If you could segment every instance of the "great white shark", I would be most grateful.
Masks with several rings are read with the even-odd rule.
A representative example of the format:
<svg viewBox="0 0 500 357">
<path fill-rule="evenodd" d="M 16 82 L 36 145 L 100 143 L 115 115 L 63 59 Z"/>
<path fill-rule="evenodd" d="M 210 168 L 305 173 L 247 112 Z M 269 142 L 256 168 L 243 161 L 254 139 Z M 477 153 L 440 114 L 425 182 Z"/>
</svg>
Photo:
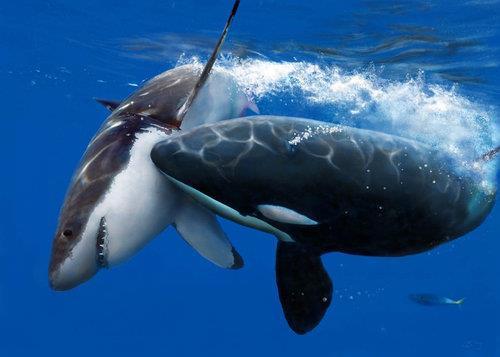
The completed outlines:
<svg viewBox="0 0 500 357">
<path fill-rule="evenodd" d="M 370 256 L 401 256 L 422 252 L 459 237 L 479 226 L 493 207 L 496 193 L 495 189 L 486 185 L 468 170 L 455 170 L 451 156 L 421 143 L 388 134 L 299 118 L 268 116 L 258 116 L 204 125 L 156 144 L 151 154 L 152 160 L 171 182 L 207 208 L 228 219 L 275 235 L 279 240 L 276 258 L 276 275 L 279 294 L 286 318 L 291 328 L 299 334 L 307 333 L 319 323 L 331 302 L 333 285 L 321 261 L 321 254 L 333 252 Z M 484 155 L 480 160 L 489 160 L 498 152 L 498 148 Z"/>
<path fill-rule="evenodd" d="M 58 290 L 66 290 L 74 287 L 89 279 L 101 268 L 113 266 L 127 259 L 172 223 L 184 239 L 203 256 L 217 265 L 226 268 L 240 268 L 244 262 L 229 241 L 219 225 L 214 214 L 174 187 L 156 168 L 151 161 L 150 152 L 154 145 L 172 135 L 200 124 L 240 116 L 243 109 L 249 106 L 246 96 L 240 91 L 232 77 L 215 71 L 210 75 L 213 66 L 239 4 L 239 0 L 234 5 L 221 36 L 201 74 L 197 67 L 188 65 L 169 70 L 149 80 L 145 85 L 122 102 L 98 100 L 112 112 L 90 143 L 73 178 L 62 208 L 56 233 L 53 241 L 49 272 L 49 281 L 52 288 Z"/>
</svg>

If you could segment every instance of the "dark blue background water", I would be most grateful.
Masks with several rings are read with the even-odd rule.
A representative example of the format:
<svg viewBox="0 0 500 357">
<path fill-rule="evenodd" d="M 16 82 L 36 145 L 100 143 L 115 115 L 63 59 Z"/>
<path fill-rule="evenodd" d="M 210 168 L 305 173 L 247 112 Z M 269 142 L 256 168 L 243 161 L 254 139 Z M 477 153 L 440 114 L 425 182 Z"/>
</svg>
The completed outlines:
<svg viewBox="0 0 500 357">
<path fill-rule="evenodd" d="M 288 328 L 281 311 L 274 280 L 275 237 L 225 222 L 223 226 L 246 261 L 245 269 L 225 272 L 202 259 L 170 228 L 127 263 L 108 271 L 103 271 L 87 283 L 69 292 L 55 293 L 47 285 L 47 268 L 51 242 L 63 197 L 73 171 L 88 142 L 108 113 L 92 101 L 92 97 L 122 98 L 135 89 L 129 83 L 137 83 L 175 65 L 181 54 L 205 57 L 221 28 L 231 5 L 228 1 L 20 1 L 0 3 L 0 65 L 2 122 L 0 194 L 0 356 L 31 355 L 205 355 L 230 356 L 281 355 L 350 356 L 419 356 L 423 355 L 490 356 L 500 355 L 498 259 L 500 214 L 497 206 L 481 227 L 465 237 L 425 254 L 400 258 L 371 258 L 334 254 L 323 257 L 334 282 L 336 296 L 321 326 L 306 336 L 297 336 Z M 226 48 L 241 57 L 253 56 L 268 61 L 307 61 L 351 70 L 373 68 L 383 78 L 401 81 L 423 69 L 427 83 L 449 87 L 458 82 L 459 96 L 488 109 L 489 119 L 494 120 L 500 93 L 498 24 L 500 9 L 499 1 L 426 2 L 354 1 L 349 4 L 317 1 L 243 1 Z M 281 100 L 260 98 L 263 112 L 323 117 L 328 113 L 315 105 L 283 106 L 287 93 L 281 93 Z M 422 307 L 408 300 L 409 293 L 430 292 L 454 298 L 467 298 L 462 307 Z"/>
</svg>

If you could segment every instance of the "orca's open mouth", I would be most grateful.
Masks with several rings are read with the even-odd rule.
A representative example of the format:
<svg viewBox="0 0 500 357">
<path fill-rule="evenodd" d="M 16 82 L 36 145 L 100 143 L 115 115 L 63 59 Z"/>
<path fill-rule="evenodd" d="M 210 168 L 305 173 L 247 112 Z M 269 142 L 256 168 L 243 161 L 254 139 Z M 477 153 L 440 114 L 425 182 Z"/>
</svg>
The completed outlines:
<svg viewBox="0 0 500 357">
<path fill-rule="evenodd" d="M 105 217 L 102 217 L 100 221 L 98 233 L 96 239 L 96 260 L 99 268 L 106 268 L 108 265 L 107 257 L 108 253 L 108 234 Z"/>
</svg>

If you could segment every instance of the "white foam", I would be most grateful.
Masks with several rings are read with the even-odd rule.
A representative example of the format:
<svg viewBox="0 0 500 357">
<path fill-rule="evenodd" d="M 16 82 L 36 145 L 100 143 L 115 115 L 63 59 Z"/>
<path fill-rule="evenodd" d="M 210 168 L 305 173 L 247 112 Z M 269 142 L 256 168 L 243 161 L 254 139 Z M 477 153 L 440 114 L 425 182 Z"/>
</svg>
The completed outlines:
<svg viewBox="0 0 500 357">
<path fill-rule="evenodd" d="M 321 125 L 316 127 L 307 126 L 305 130 L 301 132 L 296 133 L 292 139 L 288 141 L 289 144 L 294 146 L 299 144 L 304 141 L 307 140 L 315 135 L 320 134 L 324 134 L 328 133 L 331 134 L 335 133 L 342 132 L 342 126 Z"/>
<path fill-rule="evenodd" d="M 216 66 L 219 70 L 228 72 L 236 77 L 239 86 L 256 102 L 268 100 L 278 96 L 285 107 L 292 102 L 312 109 L 316 116 L 311 118 L 358 127 L 373 129 L 419 141 L 448 152 L 463 166 L 470 170 L 483 170 L 488 166 L 488 172 L 494 176 L 494 163 L 474 168 L 473 161 L 499 144 L 498 131 L 495 121 L 496 114 L 494 108 L 475 101 L 462 94 L 457 86 L 444 86 L 426 82 L 423 72 L 416 78 L 409 78 L 403 81 L 394 81 L 383 79 L 372 70 L 353 72 L 346 72 L 336 66 L 323 66 L 307 62 L 276 62 L 259 59 L 240 59 L 232 57 L 226 57 L 221 59 Z M 199 64 L 198 58 L 182 58 L 179 63 Z M 318 110 L 313 108 L 322 108 L 318 117 Z M 273 100 L 273 109 L 277 104 Z"/>
</svg>

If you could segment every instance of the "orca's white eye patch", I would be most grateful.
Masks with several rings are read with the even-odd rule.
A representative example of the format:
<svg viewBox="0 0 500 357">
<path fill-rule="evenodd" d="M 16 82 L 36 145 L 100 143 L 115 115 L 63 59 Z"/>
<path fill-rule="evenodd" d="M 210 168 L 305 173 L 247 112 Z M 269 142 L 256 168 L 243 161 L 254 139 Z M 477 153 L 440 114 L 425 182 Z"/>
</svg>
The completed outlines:
<svg viewBox="0 0 500 357">
<path fill-rule="evenodd" d="M 317 225 L 318 222 L 291 209 L 282 206 L 263 204 L 257 206 L 258 209 L 265 217 L 281 223 L 301 225 Z"/>
</svg>

